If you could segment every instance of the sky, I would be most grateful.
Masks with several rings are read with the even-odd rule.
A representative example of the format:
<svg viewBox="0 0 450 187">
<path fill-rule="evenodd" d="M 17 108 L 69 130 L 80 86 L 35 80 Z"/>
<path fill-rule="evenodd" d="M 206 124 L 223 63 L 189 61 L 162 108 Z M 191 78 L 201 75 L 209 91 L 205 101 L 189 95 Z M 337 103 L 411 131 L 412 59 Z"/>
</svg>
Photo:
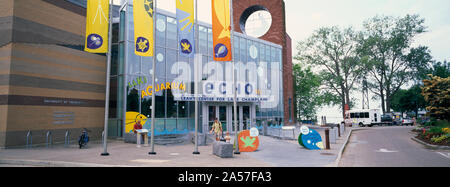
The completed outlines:
<svg viewBox="0 0 450 187">
<path fill-rule="evenodd" d="M 286 16 L 287 32 L 293 40 L 293 55 L 297 54 L 296 46 L 298 42 L 307 39 L 313 32 L 321 27 L 338 26 L 341 28 L 351 26 L 357 30 L 360 30 L 364 21 L 377 15 L 381 15 L 399 17 L 403 17 L 407 14 L 418 14 L 425 19 L 425 24 L 428 28 L 428 32 L 418 36 L 412 46 L 417 46 L 421 45 L 428 46 L 434 59 L 439 61 L 450 60 L 450 1 L 446 0 L 313 0 L 285 0 L 286 8 Z M 211 0 L 198 0 L 199 12 L 199 20 L 207 23 L 211 23 Z M 324 107 L 318 112 L 318 116 L 326 115 L 329 122 L 339 122 L 342 118 L 338 107 Z M 163 9 L 175 13 L 175 0 L 161 0 L 157 1 L 158 9 Z M 356 108 L 361 107 L 361 97 L 362 93 L 356 91 L 353 95 L 357 102 Z M 371 108 L 380 108 L 380 101 L 370 101 Z"/>
</svg>

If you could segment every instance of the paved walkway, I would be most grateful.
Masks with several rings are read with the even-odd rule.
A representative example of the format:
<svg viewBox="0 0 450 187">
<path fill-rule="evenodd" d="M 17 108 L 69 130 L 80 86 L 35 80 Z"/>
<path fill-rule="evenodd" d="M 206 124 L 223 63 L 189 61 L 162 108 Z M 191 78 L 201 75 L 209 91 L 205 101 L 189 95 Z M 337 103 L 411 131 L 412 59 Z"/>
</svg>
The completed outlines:
<svg viewBox="0 0 450 187">
<path fill-rule="evenodd" d="M 137 148 L 135 144 L 127 144 L 120 141 L 109 140 L 108 149 L 110 156 L 104 157 L 99 155 L 103 151 L 102 144 L 98 142 L 91 142 L 88 149 L 79 149 L 75 144 L 67 148 L 62 145 L 55 145 L 51 148 L 42 147 L 29 149 L 0 149 L 0 166 L 18 166 L 22 165 L 45 166 L 61 166 L 74 167 L 78 166 L 97 167 L 109 166 L 156 167 L 292 167 L 313 166 L 311 167 L 333 166 L 339 151 L 343 144 L 346 135 L 339 138 L 337 144 L 331 144 L 331 150 L 312 151 L 304 149 L 295 140 L 282 140 L 265 136 L 260 136 L 260 147 L 258 151 L 251 153 L 243 153 L 232 158 L 226 159 L 222 159 L 212 154 L 212 145 L 199 147 L 200 155 L 192 155 L 194 144 L 175 145 L 165 146 L 155 145 L 155 150 L 158 154 L 153 156 L 149 155 L 150 147 Z M 323 135 L 323 129 L 318 131 Z"/>
</svg>

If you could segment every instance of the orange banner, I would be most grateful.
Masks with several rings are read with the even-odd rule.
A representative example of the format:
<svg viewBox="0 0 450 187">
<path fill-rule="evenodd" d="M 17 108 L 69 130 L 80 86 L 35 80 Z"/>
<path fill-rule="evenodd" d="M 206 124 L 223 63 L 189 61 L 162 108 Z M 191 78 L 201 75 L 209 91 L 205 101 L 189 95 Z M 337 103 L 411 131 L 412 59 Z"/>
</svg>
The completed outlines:
<svg viewBox="0 0 450 187">
<path fill-rule="evenodd" d="M 230 0 L 212 0 L 212 25 L 213 33 L 214 55 L 214 61 L 232 61 L 231 33 L 231 27 L 230 4 Z"/>
</svg>

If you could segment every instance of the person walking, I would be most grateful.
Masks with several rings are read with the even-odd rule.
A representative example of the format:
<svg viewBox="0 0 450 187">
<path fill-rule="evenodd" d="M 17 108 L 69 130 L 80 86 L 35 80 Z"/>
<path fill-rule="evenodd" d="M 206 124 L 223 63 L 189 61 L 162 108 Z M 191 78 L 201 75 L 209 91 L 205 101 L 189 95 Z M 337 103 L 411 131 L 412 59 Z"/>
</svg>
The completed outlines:
<svg viewBox="0 0 450 187">
<path fill-rule="evenodd" d="M 223 131 L 221 122 L 216 118 L 212 126 L 212 128 L 210 132 L 211 133 L 215 132 L 214 133 L 216 138 L 216 141 L 220 141 L 220 137 L 222 133 L 222 131 Z"/>
</svg>

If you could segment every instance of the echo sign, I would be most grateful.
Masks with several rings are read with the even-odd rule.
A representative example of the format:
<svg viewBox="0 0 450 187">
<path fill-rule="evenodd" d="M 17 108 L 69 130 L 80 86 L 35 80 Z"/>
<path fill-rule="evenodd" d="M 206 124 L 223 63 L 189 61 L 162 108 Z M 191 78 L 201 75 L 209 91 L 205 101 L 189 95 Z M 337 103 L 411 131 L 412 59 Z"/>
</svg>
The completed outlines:
<svg viewBox="0 0 450 187">
<path fill-rule="evenodd" d="M 217 95 L 226 96 L 231 96 L 234 94 L 233 91 L 233 84 L 227 84 L 227 82 L 223 81 L 205 81 L 203 85 L 203 94 L 207 96 L 219 96 Z M 257 95 L 257 90 L 256 83 L 237 82 L 237 89 L 236 87 L 238 97 L 258 96 Z"/>
</svg>

